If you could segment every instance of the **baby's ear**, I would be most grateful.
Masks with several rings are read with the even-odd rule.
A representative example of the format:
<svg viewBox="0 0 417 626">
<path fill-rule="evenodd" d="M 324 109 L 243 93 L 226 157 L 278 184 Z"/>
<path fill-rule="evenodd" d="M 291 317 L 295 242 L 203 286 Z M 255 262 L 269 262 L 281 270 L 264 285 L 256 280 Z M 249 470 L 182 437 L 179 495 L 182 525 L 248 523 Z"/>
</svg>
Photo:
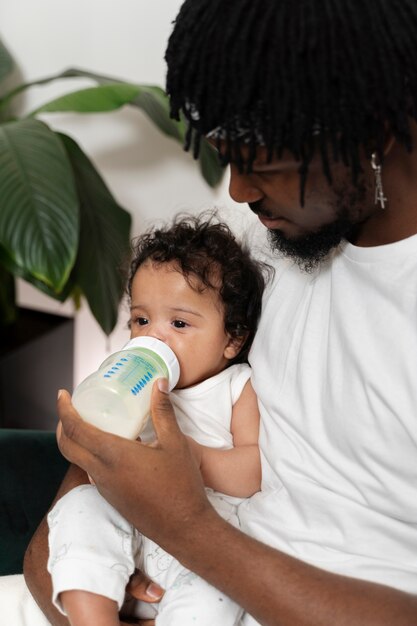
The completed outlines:
<svg viewBox="0 0 417 626">
<path fill-rule="evenodd" d="M 224 357 L 229 360 L 233 359 L 238 355 L 242 348 L 247 338 L 249 333 L 244 333 L 246 334 L 236 337 L 229 336 L 229 341 L 224 351 Z"/>
</svg>

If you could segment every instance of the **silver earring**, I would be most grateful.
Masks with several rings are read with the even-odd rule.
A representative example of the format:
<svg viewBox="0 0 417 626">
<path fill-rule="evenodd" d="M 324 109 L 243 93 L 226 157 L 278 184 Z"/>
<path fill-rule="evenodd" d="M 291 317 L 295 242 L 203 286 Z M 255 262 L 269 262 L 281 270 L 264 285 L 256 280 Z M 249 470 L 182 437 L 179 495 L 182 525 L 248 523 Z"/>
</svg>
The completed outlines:
<svg viewBox="0 0 417 626">
<path fill-rule="evenodd" d="M 386 207 L 387 198 L 384 195 L 382 183 L 382 178 L 381 174 L 382 168 L 381 164 L 378 162 L 378 158 L 377 153 L 373 152 L 371 156 L 371 166 L 374 172 L 375 180 L 375 204 L 379 204 L 381 209 L 385 209 Z"/>
</svg>

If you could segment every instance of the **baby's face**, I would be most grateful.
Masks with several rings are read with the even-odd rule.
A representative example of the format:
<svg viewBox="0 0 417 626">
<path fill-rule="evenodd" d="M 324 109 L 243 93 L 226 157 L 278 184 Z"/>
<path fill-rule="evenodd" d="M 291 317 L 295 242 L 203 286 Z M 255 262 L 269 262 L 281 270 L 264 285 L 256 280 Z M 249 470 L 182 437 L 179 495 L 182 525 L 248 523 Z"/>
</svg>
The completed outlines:
<svg viewBox="0 0 417 626">
<path fill-rule="evenodd" d="M 224 330 L 224 309 L 218 293 L 211 288 L 200 292 L 192 288 L 173 263 L 164 263 L 157 265 L 147 262 L 138 268 L 132 283 L 131 320 L 131 337 L 151 336 L 163 341 L 173 350 L 179 361 L 181 374 L 176 388 L 185 388 L 200 382 L 222 371 L 230 360 L 236 355 L 239 349 Z"/>
</svg>

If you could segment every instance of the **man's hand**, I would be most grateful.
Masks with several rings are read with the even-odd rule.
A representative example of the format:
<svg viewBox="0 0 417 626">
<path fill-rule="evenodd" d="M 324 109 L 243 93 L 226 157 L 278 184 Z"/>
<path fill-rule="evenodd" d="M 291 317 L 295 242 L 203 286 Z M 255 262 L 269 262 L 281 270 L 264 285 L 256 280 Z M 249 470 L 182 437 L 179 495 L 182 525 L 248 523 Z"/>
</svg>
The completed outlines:
<svg viewBox="0 0 417 626">
<path fill-rule="evenodd" d="M 168 550 L 179 542 L 186 532 L 186 527 L 201 524 L 206 516 L 211 517 L 215 513 L 206 497 L 202 479 L 196 462 L 191 452 L 186 438 L 179 429 L 169 398 L 165 379 L 160 379 L 153 386 L 151 412 L 157 440 L 151 447 L 136 441 L 128 440 L 102 431 L 82 420 L 72 405 L 69 393 L 61 391 L 58 401 L 58 411 L 61 422 L 57 432 L 58 444 L 63 455 L 72 462 L 84 469 L 92 478 L 101 494 L 139 530 Z"/>
</svg>

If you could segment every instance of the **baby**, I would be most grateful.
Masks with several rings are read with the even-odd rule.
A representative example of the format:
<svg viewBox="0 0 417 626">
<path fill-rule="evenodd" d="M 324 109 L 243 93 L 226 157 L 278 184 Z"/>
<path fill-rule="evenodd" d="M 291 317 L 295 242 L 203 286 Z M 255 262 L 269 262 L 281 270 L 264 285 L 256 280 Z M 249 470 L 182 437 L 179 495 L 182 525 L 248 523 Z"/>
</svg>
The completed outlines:
<svg viewBox="0 0 417 626">
<path fill-rule="evenodd" d="M 151 336 L 163 341 L 176 353 L 180 366 L 180 379 L 170 397 L 181 429 L 186 436 L 200 468 L 210 502 L 227 521 L 238 526 L 237 507 L 241 500 L 260 490 L 261 470 L 258 445 L 259 415 L 256 397 L 250 381 L 251 373 L 247 358 L 259 318 L 264 284 L 263 269 L 236 240 L 226 225 L 210 219 L 188 217 L 176 220 L 171 226 L 146 233 L 137 240 L 128 285 L 131 307 L 131 337 Z M 155 617 L 156 626 L 199 626 L 210 625 L 233 626 L 239 622 L 242 610 L 226 596 L 187 569 L 152 541 L 141 535 L 101 496 L 93 485 L 83 485 L 66 494 L 48 515 L 50 554 L 48 564 L 53 584 L 53 601 L 60 611 L 66 614 L 72 626 L 119 626 L 119 612 L 144 619 Z M 136 566 L 143 570 L 166 590 L 160 604 L 124 603 L 126 585 Z M 153 441 L 151 420 L 141 435 L 142 441 Z"/>
</svg>

